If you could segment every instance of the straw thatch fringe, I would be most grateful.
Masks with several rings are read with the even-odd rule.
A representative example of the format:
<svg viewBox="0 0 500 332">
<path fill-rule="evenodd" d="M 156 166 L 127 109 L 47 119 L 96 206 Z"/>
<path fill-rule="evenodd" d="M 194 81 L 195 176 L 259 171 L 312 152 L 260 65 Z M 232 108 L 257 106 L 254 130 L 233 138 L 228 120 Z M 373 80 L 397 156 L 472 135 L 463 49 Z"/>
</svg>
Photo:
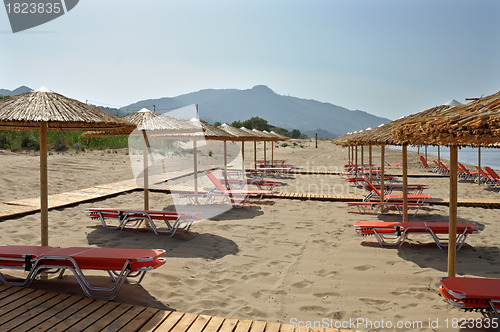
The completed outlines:
<svg viewBox="0 0 500 332">
<path fill-rule="evenodd" d="M 38 130 L 40 123 L 48 122 L 48 130 L 62 130 L 66 129 L 75 131 L 86 130 L 90 128 L 96 128 L 108 130 L 115 130 L 122 129 L 133 130 L 136 126 L 101 110 L 94 106 L 88 105 L 75 100 L 53 92 L 45 92 L 36 91 L 4 98 L 0 102 L 0 129 L 15 130 Z"/>
</svg>

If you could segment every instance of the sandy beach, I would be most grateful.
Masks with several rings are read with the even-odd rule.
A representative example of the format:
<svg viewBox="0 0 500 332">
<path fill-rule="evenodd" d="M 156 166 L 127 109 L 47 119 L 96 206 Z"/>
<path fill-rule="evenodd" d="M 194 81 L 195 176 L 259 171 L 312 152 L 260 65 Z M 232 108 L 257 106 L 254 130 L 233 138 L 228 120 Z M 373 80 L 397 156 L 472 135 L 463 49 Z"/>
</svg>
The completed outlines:
<svg viewBox="0 0 500 332">
<path fill-rule="evenodd" d="M 464 313 L 445 302 L 439 294 L 439 278 L 447 275 L 447 249 L 440 250 L 428 235 L 414 236 L 400 248 L 380 248 L 373 237 L 361 237 L 353 232 L 353 223 L 360 221 L 400 221 L 399 214 L 379 215 L 361 215 L 351 212 L 343 202 L 278 199 L 267 199 L 261 204 L 252 202 L 242 209 L 233 209 L 221 215 L 194 225 L 189 233 L 180 232 L 175 237 L 157 236 L 145 229 L 120 231 L 103 229 L 85 215 L 85 209 L 91 207 L 142 208 L 142 191 L 136 191 L 104 199 L 49 211 L 49 244 L 53 246 L 81 246 L 166 249 L 166 265 L 147 274 L 140 286 L 126 285 L 116 300 L 123 302 L 193 313 L 287 323 L 328 320 L 343 321 L 362 319 L 373 321 L 421 321 L 426 328 L 429 321 L 439 321 L 438 331 L 454 318 L 481 318 L 481 313 Z M 129 157 L 126 150 L 53 153 L 48 156 L 49 195 L 133 178 Z M 458 207 L 458 221 L 477 222 L 481 233 L 471 235 L 457 255 L 457 274 L 461 276 L 500 278 L 500 248 L 498 210 L 474 207 Z M 0 197 L 1 202 L 39 196 L 39 163 L 37 154 L 0 151 L 0 165 L 2 169 Z M 302 169 L 340 171 L 347 160 L 347 149 L 321 140 L 317 149 L 312 141 L 302 141 L 301 145 L 275 148 L 275 159 L 284 159 Z M 366 194 L 365 190 L 348 185 L 339 175 L 295 175 L 283 180 L 289 184 L 281 191 L 331 194 Z M 36 213 L 0 222 L 1 245 L 40 245 L 40 214 Z M 458 186 L 458 198 L 500 199 L 499 190 L 460 180 Z M 445 177 L 409 178 L 409 183 L 426 183 L 430 188 L 424 192 L 438 198 L 448 198 L 449 179 Z M 431 205 L 410 220 L 418 221 L 448 221 L 448 206 Z M 61 287 L 49 282 L 34 283 L 33 287 L 83 294 L 69 276 Z M 151 209 L 160 210 L 172 204 L 172 198 L 167 194 L 153 191 L 150 198 Z M 418 154 L 410 152 L 409 173 L 430 174 L 419 168 Z M 386 149 L 386 159 L 391 163 L 401 163 L 401 151 Z M 380 165 L 380 148 L 373 147 L 373 162 Z M 386 172 L 401 174 L 399 167 L 387 167 Z M 251 163 L 253 155 L 251 145 L 247 153 L 247 165 Z M 364 163 L 368 162 L 368 149 L 365 149 Z M 257 153 L 262 154 L 261 144 Z"/>
</svg>

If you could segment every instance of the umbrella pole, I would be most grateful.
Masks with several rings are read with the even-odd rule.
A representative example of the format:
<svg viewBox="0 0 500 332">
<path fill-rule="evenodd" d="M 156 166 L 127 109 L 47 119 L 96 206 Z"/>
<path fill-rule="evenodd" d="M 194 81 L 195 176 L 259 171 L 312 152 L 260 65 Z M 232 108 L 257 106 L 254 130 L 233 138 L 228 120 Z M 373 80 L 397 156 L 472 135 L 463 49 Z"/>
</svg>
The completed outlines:
<svg viewBox="0 0 500 332">
<path fill-rule="evenodd" d="M 409 222 L 408 221 L 408 184 L 407 163 L 407 146 L 405 143 L 402 147 L 402 154 L 403 182 L 403 194 L 402 192 L 403 198 L 403 223 Z"/>
<path fill-rule="evenodd" d="M 347 153 L 348 159 L 347 157 L 348 161 L 348 165 L 349 164 L 351 160 L 350 147 L 351 146 L 347 146 Z"/>
<path fill-rule="evenodd" d="M 226 185 L 227 186 L 229 186 L 227 180 L 227 142 L 228 141 L 224 140 L 224 177 Z"/>
<path fill-rule="evenodd" d="M 271 148 L 272 146 L 271 153 L 271 164 L 274 164 L 274 146 L 275 142 L 273 141 L 271 141 Z"/>
<path fill-rule="evenodd" d="M 197 143 L 196 139 L 193 139 L 193 153 L 194 171 L 194 194 L 197 195 L 198 193 L 198 179 L 197 175 L 198 171 L 197 162 Z"/>
<path fill-rule="evenodd" d="M 246 142 L 242 141 L 242 179 L 245 174 L 245 152 L 244 143 Z"/>
<path fill-rule="evenodd" d="M 478 147 L 478 184 L 481 185 L 481 147 Z"/>
<path fill-rule="evenodd" d="M 358 147 L 356 144 L 355 149 L 355 174 L 357 177 L 358 171 Z"/>
<path fill-rule="evenodd" d="M 361 166 L 364 173 L 364 147 L 362 144 L 360 148 L 361 156 Z"/>
<path fill-rule="evenodd" d="M 427 145 L 425 145 L 425 160 L 427 161 L 428 160 L 427 151 Z"/>
<path fill-rule="evenodd" d="M 380 182 L 381 186 L 380 191 L 381 195 L 380 196 L 380 202 L 384 202 L 385 183 L 384 179 L 385 177 L 384 173 L 385 173 L 385 149 L 385 145 L 381 145 L 381 177 Z M 382 214 L 384 209 L 382 205 L 381 206 L 380 210 Z"/>
<path fill-rule="evenodd" d="M 257 166 L 257 145 L 255 140 L 254 142 L 254 167 L 256 170 Z"/>
<path fill-rule="evenodd" d="M 144 196 L 144 210 L 149 210 L 149 184 L 148 163 L 148 142 L 146 132 L 145 130 L 142 130 L 143 138 L 143 168 Z M 147 226 L 147 221 L 146 224 Z"/>
<path fill-rule="evenodd" d="M 457 212 L 457 170 L 458 154 L 458 150 L 457 146 L 450 146 L 450 189 L 449 212 L 449 232 L 448 255 L 448 277 L 454 277 L 456 270 L 456 254 Z"/>
<path fill-rule="evenodd" d="M 47 122 L 41 122 L 40 125 L 40 182 L 41 216 L 41 246 L 48 246 L 48 192 L 47 159 L 47 132 L 48 126 Z"/>
<path fill-rule="evenodd" d="M 264 165 L 268 164 L 267 163 L 266 148 L 266 141 L 263 141 L 263 146 L 264 152 L 263 150 L 264 160 Z"/>
<path fill-rule="evenodd" d="M 372 145 L 369 145 L 369 173 L 370 171 L 369 178 L 370 182 L 372 182 L 372 177 L 373 179 L 372 172 Z"/>
<path fill-rule="evenodd" d="M 438 146 L 438 161 L 440 161 L 440 146 Z"/>
</svg>

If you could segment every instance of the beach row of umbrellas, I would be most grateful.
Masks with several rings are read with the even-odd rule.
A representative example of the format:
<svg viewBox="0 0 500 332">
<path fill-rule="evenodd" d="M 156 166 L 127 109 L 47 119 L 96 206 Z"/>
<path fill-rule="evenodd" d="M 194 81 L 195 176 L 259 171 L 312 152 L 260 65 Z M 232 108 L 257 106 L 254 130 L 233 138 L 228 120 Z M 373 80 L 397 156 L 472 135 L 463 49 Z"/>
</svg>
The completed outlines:
<svg viewBox="0 0 500 332">
<path fill-rule="evenodd" d="M 117 117 L 103 111 L 98 108 L 64 96 L 45 88 L 40 88 L 38 90 L 18 95 L 4 98 L 0 100 L 0 130 L 31 130 L 40 132 L 40 191 L 41 225 L 41 246 L 48 246 L 48 195 L 47 172 L 47 131 L 87 131 L 86 136 L 128 135 L 134 133 L 143 134 L 146 150 L 148 146 L 148 139 L 145 131 L 152 131 L 167 138 L 180 139 L 192 139 L 194 143 L 198 139 L 214 139 L 226 141 L 275 141 L 287 139 L 284 136 L 271 132 L 233 128 L 226 125 L 215 127 L 197 119 L 188 120 L 181 120 L 152 112 L 146 109 L 122 118 Z"/>
<path fill-rule="evenodd" d="M 333 143 L 344 146 L 354 147 L 366 145 L 380 145 L 382 149 L 382 182 L 384 177 L 383 146 L 388 145 L 402 145 L 403 157 L 403 195 L 404 199 L 403 222 L 407 221 L 408 216 L 407 209 L 407 159 L 406 154 L 408 145 L 419 145 L 450 146 L 450 192 L 449 217 L 448 276 L 454 276 L 456 268 L 456 248 L 457 196 L 457 177 L 458 147 L 500 147 L 500 91 L 492 95 L 476 99 L 464 105 L 447 105 L 437 106 L 408 116 L 377 127 L 354 133 L 350 133 L 335 139 Z"/>
</svg>

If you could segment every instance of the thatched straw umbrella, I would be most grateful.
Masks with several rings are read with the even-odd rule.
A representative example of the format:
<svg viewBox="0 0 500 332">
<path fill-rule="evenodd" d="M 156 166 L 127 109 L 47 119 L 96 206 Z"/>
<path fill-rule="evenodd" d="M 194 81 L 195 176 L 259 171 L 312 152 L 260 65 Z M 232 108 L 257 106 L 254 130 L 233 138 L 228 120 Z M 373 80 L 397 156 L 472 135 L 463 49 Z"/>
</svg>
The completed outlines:
<svg viewBox="0 0 500 332">
<path fill-rule="evenodd" d="M 254 141 L 254 168 L 256 168 L 256 141 L 259 140 L 258 136 L 251 132 L 252 131 L 247 131 L 237 128 L 231 126 L 226 124 L 222 124 L 222 125 L 217 128 L 219 128 L 225 131 L 234 136 L 234 140 L 241 141 L 242 145 L 243 166 L 242 167 L 244 173 L 245 169 L 244 163 L 245 157 L 245 150 L 244 145 L 245 141 Z"/>
<path fill-rule="evenodd" d="M 41 199 L 41 246 L 48 246 L 48 198 L 47 175 L 47 131 L 83 131 L 91 129 L 106 131 L 122 130 L 131 132 L 136 126 L 101 110 L 96 107 L 82 103 L 78 101 L 53 92 L 47 89 L 43 88 L 36 91 L 4 98 L 0 102 L 0 129 L 11 130 L 27 130 L 40 131 L 40 171 Z"/>
<path fill-rule="evenodd" d="M 263 142 L 263 148 L 264 164 L 268 163 L 267 162 L 267 153 L 266 142 L 271 141 L 269 142 L 275 141 L 277 140 L 276 136 L 273 135 L 266 131 L 261 131 L 256 129 L 252 129 L 252 132 L 259 136 Z M 240 128 L 243 129 L 244 127 Z"/>
<path fill-rule="evenodd" d="M 420 144 L 445 145 L 450 146 L 450 188 L 449 221 L 448 268 L 448 276 L 455 276 L 456 270 L 456 234 L 457 212 L 457 179 L 458 147 L 464 146 L 491 147 L 500 144 L 500 136 L 493 134 L 500 129 L 500 92 L 493 95 L 479 99 L 468 104 L 451 108 L 438 116 L 432 115 L 399 124 L 393 130 L 393 139 L 402 144 Z"/>
<path fill-rule="evenodd" d="M 290 138 L 279 134 L 273 131 L 272 131 L 268 133 L 272 135 L 275 137 L 275 141 L 278 141 L 289 140 Z M 271 159 L 274 163 L 274 144 L 272 144 L 271 155 Z M 268 132 L 264 130 L 263 132 L 266 133 Z"/>
<path fill-rule="evenodd" d="M 143 108 L 139 111 L 121 118 L 137 126 L 133 132 L 119 131 L 114 132 L 92 131 L 88 131 L 81 136 L 88 137 L 117 136 L 131 135 L 143 137 L 143 165 L 144 209 L 149 211 L 149 189 L 148 158 L 150 146 L 147 134 L 149 132 L 153 132 L 167 134 L 186 132 L 196 132 L 200 128 L 185 120 L 181 120 L 158 113 L 153 112 L 146 108 Z"/>
</svg>

